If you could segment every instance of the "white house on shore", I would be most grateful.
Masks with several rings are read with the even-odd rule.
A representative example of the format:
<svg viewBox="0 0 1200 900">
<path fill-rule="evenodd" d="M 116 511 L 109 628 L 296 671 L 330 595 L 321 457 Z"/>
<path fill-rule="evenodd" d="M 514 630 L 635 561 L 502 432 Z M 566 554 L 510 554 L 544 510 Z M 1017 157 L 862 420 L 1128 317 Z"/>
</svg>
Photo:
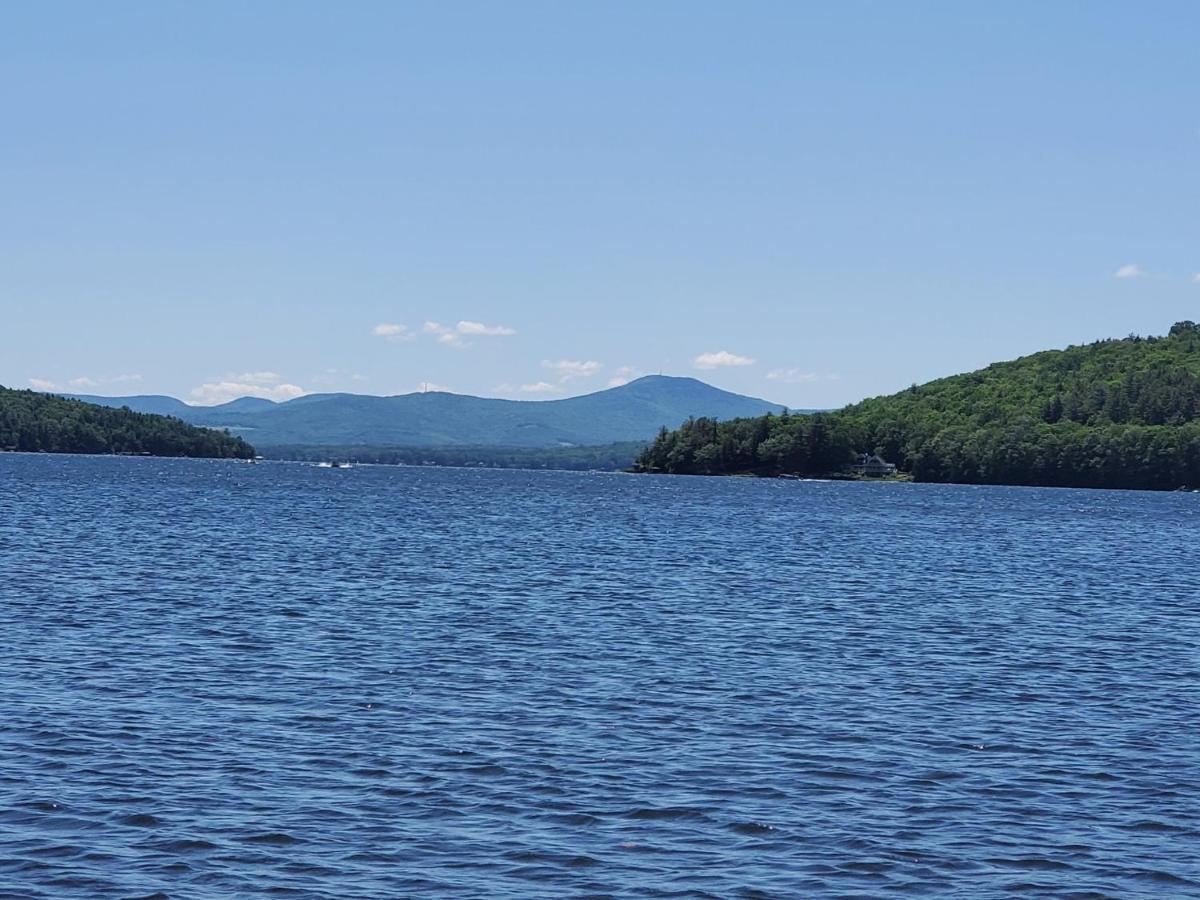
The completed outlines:
<svg viewBox="0 0 1200 900">
<path fill-rule="evenodd" d="M 852 473 L 870 477 L 881 477 L 896 474 L 897 466 L 893 463 L 886 462 L 879 455 L 862 453 L 858 458 L 857 462 L 849 467 Z"/>
</svg>

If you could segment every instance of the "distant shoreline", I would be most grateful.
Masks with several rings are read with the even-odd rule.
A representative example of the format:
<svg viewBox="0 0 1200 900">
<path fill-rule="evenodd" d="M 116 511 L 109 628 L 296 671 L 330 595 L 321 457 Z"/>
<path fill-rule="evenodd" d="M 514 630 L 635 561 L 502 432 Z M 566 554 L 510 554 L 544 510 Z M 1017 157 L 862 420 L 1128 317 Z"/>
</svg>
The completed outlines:
<svg viewBox="0 0 1200 900">
<path fill-rule="evenodd" d="M 1038 489 L 1138 492 L 1158 494 L 1171 493 L 1200 493 L 1200 489 L 1186 486 L 1169 489 L 1102 487 L 1080 487 L 1038 484 L 957 482 L 924 482 L 905 475 L 881 477 L 858 476 L 833 473 L 801 475 L 746 472 L 713 474 L 636 472 L 630 469 L 591 469 L 538 466 L 420 463 L 394 463 L 354 462 L 353 467 L 487 471 L 588 473 L 608 475 L 667 475 L 684 478 L 727 479 L 766 481 L 794 481 L 804 483 L 901 484 L 962 487 L 992 487 Z M 167 456 L 136 454 L 90 453 L 67 451 L 28 451 L 0 449 L 0 457 L 13 456 L 68 458 L 129 459 L 163 461 L 196 461 L 247 464 L 276 464 L 315 467 L 318 463 L 312 460 L 272 458 L 252 459 L 229 457 Z"/>
</svg>

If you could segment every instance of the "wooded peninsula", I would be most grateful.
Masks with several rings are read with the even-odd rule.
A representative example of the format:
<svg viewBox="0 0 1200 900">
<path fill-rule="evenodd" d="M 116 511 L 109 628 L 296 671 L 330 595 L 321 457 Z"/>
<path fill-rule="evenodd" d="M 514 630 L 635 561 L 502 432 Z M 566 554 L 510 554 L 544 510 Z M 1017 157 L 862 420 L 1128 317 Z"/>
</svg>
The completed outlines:
<svg viewBox="0 0 1200 900">
<path fill-rule="evenodd" d="M 133 412 L 126 408 L 110 408 L 48 394 L 0 387 L 0 450 L 59 453 L 111 454 L 249 459 L 255 456 L 255 449 L 243 440 L 225 432 L 193 426 L 173 417 Z"/>
<path fill-rule="evenodd" d="M 916 481 L 1159 490 L 1200 485 L 1200 326 L 1187 320 L 1174 325 L 1166 337 L 1129 337 L 1039 353 L 853 404 L 835 412 L 806 415 L 784 414 L 729 420 L 691 419 L 674 431 L 664 430 L 637 459 L 635 472 L 714 475 L 824 475 L 845 472 L 858 454 L 874 452 Z"/>
</svg>

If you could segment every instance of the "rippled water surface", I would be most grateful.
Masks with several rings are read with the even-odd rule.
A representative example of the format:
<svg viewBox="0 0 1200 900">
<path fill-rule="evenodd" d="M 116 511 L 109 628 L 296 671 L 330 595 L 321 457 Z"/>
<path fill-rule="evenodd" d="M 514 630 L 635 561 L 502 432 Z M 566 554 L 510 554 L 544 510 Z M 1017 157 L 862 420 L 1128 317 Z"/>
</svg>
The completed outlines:
<svg viewBox="0 0 1200 900">
<path fill-rule="evenodd" d="M 365 467 L 341 471 L 289 464 L 30 456 L 0 455 L 0 897 L 185 897 L 884 896 L 917 892 L 966 896 L 1200 896 L 1200 716 L 1198 712 L 1200 495 Z"/>
</svg>

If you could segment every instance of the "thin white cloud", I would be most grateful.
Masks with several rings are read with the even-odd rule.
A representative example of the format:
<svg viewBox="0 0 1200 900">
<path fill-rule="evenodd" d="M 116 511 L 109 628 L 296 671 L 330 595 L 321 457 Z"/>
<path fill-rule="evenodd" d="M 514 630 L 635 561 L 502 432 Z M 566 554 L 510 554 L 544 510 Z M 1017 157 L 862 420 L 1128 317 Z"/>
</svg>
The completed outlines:
<svg viewBox="0 0 1200 900">
<path fill-rule="evenodd" d="M 544 368 L 549 369 L 557 373 L 561 382 L 565 382 L 572 379 L 592 377 L 598 373 L 603 367 L 601 363 L 593 360 L 582 361 L 561 359 L 559 360 L 543 360 L 541 364 Z"/>
<path fill-rule="evenodd" d="M 1193 274 L 1192 280 L 1193 283 L 1200 284 L 1200 272 Z"/>
<path fill-rule="evenodd" d="M 282 376 L 274 372 L 263 370 L 233 374 L 227 374 L 223 378 L 204 383 L 191 390 L 190 395 L 193 402 L 199 405 L 214 405 L 245 397 L 253 397 L 279 401 L 286 401 L 309 393 L 309 391 L 295 384 L 283 381 Z"/>
<path fill-rule="evenodd" d="M 469 345 L 463 341 L 459 333 L 449 327 L 433 321 L 426 321 L 422 329 L 423 333 L 435 336 L 439 343 L 459 349 L 463 349 Z"/>
<path fill-rule="evenodd" d="M 713 352 L 703 353 L 694 358 L 694 367 L 703 370 L 709 370 L 724 367 L 736 367 L 752 365 L 756 362 L 754 358 L 739 355 L 724 350 Z"/>
<path fill-rule="evenodd" d="M 281 376 L 276 373 L 268 371 L 258 371 L 256 372 L 248 372 L 230 376 L 230 380 L 240 382 L 244 382 L 252 384 L 271 385 L 278 383 L 282 380 Z"/>
<path fill-rule="evenodd" d="M 544 394 L 561 393 L 563 389 L 559 385 L 543 381 L 539 382 L 520 385 L 518 389 L 521 393 Z"/>
<path fill-rule="evenodd" d="M 817 373 L 804 371 L 797 368 L 780 368 L 769 371 L 766 376 L 767 380 L 776 381 L 789 384 L 794 384 L 807 383 L 819 380 L 821 376 Z"/>
<path fill-rule="evenodd" d="M 607 383 L 608 387 L 618 387 L 628 383 L 641 375 L 641 371 L 635 367 L 631 366 L 621 366 L 615 372 L 614 376 L 609 379 Z"/>
<path fill-rule="evenodd" d="M 400 342 L 414 340 L 415 336 L 405 325 L 397 323 L 381 323 L 374 326 L 371 333 L 375 336 L 381 337 L 390 342 Z"/>
<path fill-rule="evenodd" d="M 560 385 L 548 382 L 540 382 L 516 385 L 507 382 L 498 385 L 494 388 L 494 392 L 500 394 L 555 394 L 560 393 L 564 390 Z"/>
<path fill-rule="evenodd" d="M 334 367 L 330 367 L 317 374 L 311 376 L 309 380 L 311 384 L 319 386 L 328 386 L 341 384 L 347 381 L 361 382 L 369 379 L 360 373 Z"/>
<path fill-rule="evenodd" d="M 502 325 L 489 326 L 478 322 L 464 320 L 457 323 L 456 328 L 457 333 L 464 335 L 483 336 L 511 336 L 517 333 L 515 329 Z"/>
<path fill-rule="evenodd" d="M 478 322 L 464 320 L 458 322 L 454 327 L 447 326 L 435 321 L 426 321 L 421 329 L 423 333 L 434 336 L 439 343 L 457 349 L 462 349 L 471 346 L 463 337 L 477 337 L 508 336 L 517 334 L 515 329 L 502 325 L 488 325 Z"/>
<path fill-rule="evenodd" d="M 1140 265 L 1131 263 L 1118 268 L 1114 274 L 1114 277 L 1120 279 L 1127 279 L 1143 277 L 1146 274 Z"/>
<path fill-rule="evenodd" d="M 141 374 L 119 374 L 114 376 L 92 376 L 82 375 L 69 379 L 65 385 L 41 378 L 29 378 L 29 384 L 36 390 L 61 392 L 66 391 L 98 388 L 141 381 Z"/>
<path fill-rule="evenodd" d="M 245 397 L 253 397 L 279 401 L 289 400 L 310 393 L 298 385 L 287 383 L 268 385 L 248 382 L 228 381 L 206 382 L 191 390 L 190 396 L 197 405 L 214 405 Z"/>
</svg>

